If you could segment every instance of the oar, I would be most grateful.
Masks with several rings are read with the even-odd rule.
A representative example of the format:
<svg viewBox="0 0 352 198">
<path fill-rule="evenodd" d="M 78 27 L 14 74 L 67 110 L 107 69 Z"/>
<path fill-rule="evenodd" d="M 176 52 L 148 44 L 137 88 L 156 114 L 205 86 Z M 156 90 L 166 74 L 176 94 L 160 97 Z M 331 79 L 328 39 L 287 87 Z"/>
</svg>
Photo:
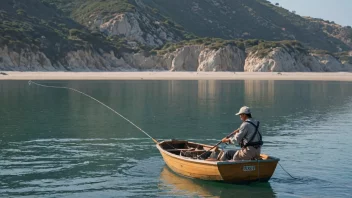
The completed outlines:
<svg viewBox="0 0 352 198">
<path fill-rule="evenodd" d="M 210 149 L 209 150 L 204 152 L 199 156 L 198 155 L 198 159 L 206 153 L 212 152 L 211 151 L 211 150 L 219 146 L 222 142 L 222 140 L 220 141 Z M 234 133 L 235 132 L 231 132 L 230 134 L 226 136 L 226 138 L 230 138 Z"/>
</svg>

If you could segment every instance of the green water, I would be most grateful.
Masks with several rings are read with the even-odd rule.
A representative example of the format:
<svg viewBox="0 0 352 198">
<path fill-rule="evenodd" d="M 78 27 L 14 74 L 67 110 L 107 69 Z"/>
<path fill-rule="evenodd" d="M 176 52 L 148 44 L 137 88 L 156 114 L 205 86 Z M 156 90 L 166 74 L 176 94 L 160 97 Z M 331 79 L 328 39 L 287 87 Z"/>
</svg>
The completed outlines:
<svg viewBox="0 0 352 198">
<path fill-rule="evenodd" d="M 261 130 L 265 144 L 261 152 L 280 158 L 280 164 L 297 179 L 292 179 L 278 166 L 269 183 L 256 183 L 249 185 L 237 185 L 188 179 L 174 174 L 167 168 L 153 142 L 145 135 L 133 126 L 109 110 L 92 100 L 77 93 L 61 89 L 51 89 L 27 85 L 27 81 L 0 81 L 0 197 L 190 197 L 350 197 L 352 193 L 352 173 L 350 165 L 352 158 L 350 142 L 352 141 L 352 82 L 269 81 L 40 81 L 45 84 L 72 87 L 95 97 L 108 105 L 129 119 L 156 139 L 185 139 L 208 144 L 215 144 L 223 137 L 239 126 L 240 120 L 235 114 L 242 105 L 252 106 L 253 116 L 261 122 Z"/>
</svg>

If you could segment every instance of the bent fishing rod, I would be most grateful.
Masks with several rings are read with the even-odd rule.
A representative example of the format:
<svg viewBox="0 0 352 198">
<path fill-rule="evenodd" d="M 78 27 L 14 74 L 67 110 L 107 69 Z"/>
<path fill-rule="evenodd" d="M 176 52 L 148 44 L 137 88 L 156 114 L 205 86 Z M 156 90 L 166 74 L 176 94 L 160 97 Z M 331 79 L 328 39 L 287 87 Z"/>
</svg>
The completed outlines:
<svg viewBox="0 0 352 198">
<path fill-rule="evenodd" d="M 159 144 L 159 142 L 155 139 L 153 138 L 146 132 L 131 121 L 113 109 L 107 105 L 95 98 L 85 93 L 75 89 L 69 87 L 57 86 L 51 86 L 45 85 L 31 81 L 28 81 L 29 86 L 32 84 L 42 87 L 49 88 L 61 89 L 65 89 L 73 91 L 81 94 L 95 101 L 112 111 L 119 116 L 134 126 L 139 130 L 145 134 L 147 136 L 152 139 L 154 143 Z M 198 155 L 198 159 L 203 155 L 208 152 L 212 152 L 210 151 L 215 148 L 222 143 L 222 140 L 219 142 L 210 149 L 208 151 L 204 151 L 199 157 Z M 284 171 L 291 177 L 294 179 L 298 179 L 294 177 L 285 170 L 280 163 L 279 164 Z M 225 137 L 227 138 L 231 137 L 237 130 L 233 132 L 232 132 L 227 136 Z"/>
<path fill-rule="evenodd" d="M 65 89 L 73 91 L 81 94 L 95 101 L 112 111 L 119 116 L 131 124 L 150 138 L 155 142 L 153 143 L 159 144 L 159 142 L 155 139 L 152 137 L 146 132 L 131 121 L 113 109 L 107 105 L 95 98 L 85 93 L 75 89 L 69 87 L 57 86 L 51 86 L 45 85 L 38 83 L 35 82 L 30 80 L 31 81 L 28 81 L 29 86 L 32 84 L 42 87 L 48 88 L 61 89 Z"/>
<path fill-rule="evenodd" d="M 51 86 L 38 83 L 30 80 L 28 83 L 29 85 L 33 84 L 38 86 L 41 87 L 59 89 L 65 89 L 73 91 L 83 95 L 97 102 L 110 110 L 128 122 L 142 132 L 151 139 L 152 139 L 154 143 L 159 144 L 159 142 L 155 139 L 152 137 L 146 132 L 124 116 L 119 113 L 107 105 L 95 98 L 85 93 L 73 88 L 61 86 Z M 208 151 L 204 151 L 200 156 L 197 157 L 199 158 L 208 152 L 212 152 L 210 151 L 215 148 L 223 142 L 221 141 L 220 141 L 210 149 Z M 231 132 L 226 138 L 227 138 L 231 137 L 234 133 L 235 132 Z"/>
</svg>

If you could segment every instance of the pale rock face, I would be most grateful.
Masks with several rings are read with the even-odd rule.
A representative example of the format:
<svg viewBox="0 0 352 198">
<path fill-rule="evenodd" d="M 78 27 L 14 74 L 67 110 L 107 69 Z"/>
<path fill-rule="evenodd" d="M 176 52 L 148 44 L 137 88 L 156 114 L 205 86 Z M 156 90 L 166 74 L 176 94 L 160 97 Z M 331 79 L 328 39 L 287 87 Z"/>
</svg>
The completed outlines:
<svg viewBox="0 0 352 198">
<path fill-rule="evenodd" d="M 313 55 L 320 64 L 321 68 L 322 71 L 326 72 L 330 72 L 345 71 L 345 68 L 343 64 L 341 63 L 335 58 L 330 55 L 322 55 L 316 56 L 318 55 Z"/>
<path fill-rule="evenodd" d="M 228 46 L 224 47 L 217 50 L 212 50 L 206 49 L 201 52 L 198 59 L 199 65 L 197 71 L 243 71 L 243 68 L 245 60 L 245 53 L 241 50 L 236 47 Z"/>
<path fill-rule="evenodd" d="M 98 15 L 91 27 L 93 29 L 98 28 L 102 32 L 108 35 L 115 35 L 122 36 L 131 41 L 135 41 L 148 46 L 160 46 L 164 45 L 167 41 L 176 41 L 181 39 L 176 36 L 160 23 L 156 22 L 153 17 L 141 14 L 137 12 L 135 13 L 118 13 L 114 15 L 111 19 L 106 22 L 104 22 Z M 142 31 L 142 25 L 144 31 Z"/>
<path fill-rule="evenodd" d="M 145 56 L 141 53 L 137 53 L 133 54 L 124 54 L 124 58 L 126 61 L 128 63 L 134 67 L 139 69 L 150 70 L 169 70 L 170 67 L 171 69 L 171 64 L 173 57 L 165 55 L 164 57 L 162 56 Z"/>
<path fill-rule="evenodd" d="M 199 61 L 199 66 L 197 70 L 198 71 L 219 71 L 221 67 L 220 62 L 220 57 L 217 52 L 220 50 L 213 50 L 205 49 L 200 53 L 198 61 Z"/>
<path fill-rule="evenodd" d="M 7 46 L 2 47 L 4 48 L 0 48 L 0 69 L 5 70 L 10 70 L 31 71 L 52 71 L 56 69 L 52 66 L 52 65 L 51 61 L 41 52 L 34 52 L 27 49 L 22 49 L 19 53 L 15 51 L 11 50 L 9 50 Z"/>
<path fill-rule="evenodd" d="M 279 47 L 281 48 L 276 48 L 265 57 L 263 58 L 258 57 L 257 52 L 251 53 L 249 55 L 246 60 L 245 66 L 244 67 L 244 71 L 253 72 L 288 72 L 299 71 L 306 72 L 311 70 L 300 62 L 302 61 L 297 61 L 297 59 L 302 59 L 304 57 L 299 56 L 293 57 L 286 49 Z"/>
<path fill-rule="evenodd" d="M 113 52 L 108 53 L 101 50 L 98 52 L 95 50 L 81 50 L 69 52 L 59 60 L 51 60 L 43 53 L 39 51 L 32 51 L 28 49 L 23 49 L 19 52 L 14 51 L 6 47 L 0 48 L 0 70 L 31 71 L 128 71 L 144 70 L 195 71 L 203 72 L 212 71 L 235 71 L 258 72 L 352 72 L 352 66 L 349 62 L 342 63 L 330 55 L 322 55 L 302 53 L 296 50 L 290 50 L 282 47 L 273 49 L 266 57 L 259 57 L 258 52 L 250 52 L 246 59 L 245 52 L 237 48 L 229 45 L 216 50 L 210 49 L 206 47 L 198 45 L 193 45 L 180 48 L 173 52 L 162 55 L 151 55 L 147 56 L 142 53 L 123 54 L 123 56 L 118 58 Z"/>
<path fill-rule="evenodd" d="M 70 52 L 66 55 L 65 60 L 67 63 L 67 65 L 71 71 L 118 71 L 126 69 L 132 69 L 124 60 L 123 58 L 117 58 L 114 54 L 113 52 L 107 53 L 105 53 L 101 55 L 99 53 L 90 51 L 78 50 L 79 51 L 74 51 Z"/>
<path fill-rule="evenodd" d="M 249 72 L 328 72 L 347 71 L 351 71 L 350 67 L 346 66 L 330 55 L 325 55 L 305 54 L 295 50 L 290 52 L 284 48 L 280 47 L 276 48 L 265 57 L 258 57 L 257 52 L 251 52 L 246 59 L 244 71 Z"/>
<path fill-rule="evenodd" d="M 130 70 L 134 70 L 127 64 L 126 64 L 123 58 L 117 58 L 113 52 L 100 54 L 96 52 L 79 50 L 70 52 L 61 60 L 53 63 L 49 59 L 44 53 L 40 52 L 35 52 L 28 49 L 22 49 L 20 53 L 10 50 L 5 46 L 4 48 L 0 48 L 0 69 L 3 70 L 26 71 L 63 71 L 67 70 L 76 71 L 113 71 Z"/>
<path fill-rule="evenodd" d="M 178 49 L 174 52 L 168 53 L 164 55 L 146 56 L 140 53 L 134 54 L 125 54 L 124 57 L 127 63 L 134 67 L 141 69 L 155 69 L 175 71 L 243 71 L 243 67 L 245 60 L 245 53 L 241 50 L 236 47 L 228 46 L 221 48 L 217 50 L 212 50 L 203 46 L 195 45 L 193 46 L 186 46 Z"/>
<path fill-rule="evenodd" d="M 101 31 L 106 33 L 109 35 L 118 35 L 125 36 L 127 39 L 137 41 L 141 43 L 145 43 L 145 41 L 143 38 L 143 33 L 141 29 L 138 21 L 134 15 L 130 13 L 126 13 L 128 14 L 117 14 L 111 19 L 107 22 L 101 24 L 102 20 L 96 20 L 100 22 L 98 24 Z"/>
<path fill-rule="evenodd" d="M 187 46 L 177 50 L 177 51 L 173 53 L 174 57 L 173 61 L 172 59 L 171 71 L 196 71 L 198 67 L 199 63 L 198 62 L 198 58 L 202 48 L 201 46 Z"/>
<path fill-rule="evenodd" d="M 311 67 L 311 71 L 314 72 L 347 72 L 352 71 L 352 67 L 348 67 L 348 63 L 346 64 L 342 63 L 334 57 L 330 55 L 326 54 L 327 55 L 319 55 L 311 54 L 308 56 L 306 56 L 307 61 L 308 60 L 305 64 L 306 66 Z"/>
</svg>

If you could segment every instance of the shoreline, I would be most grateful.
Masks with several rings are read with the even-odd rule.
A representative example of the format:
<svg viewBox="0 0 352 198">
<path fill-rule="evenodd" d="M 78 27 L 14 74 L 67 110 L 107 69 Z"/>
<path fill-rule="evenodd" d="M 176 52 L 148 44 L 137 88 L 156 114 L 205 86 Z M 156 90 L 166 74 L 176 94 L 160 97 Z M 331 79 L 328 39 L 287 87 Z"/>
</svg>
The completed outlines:
<svg viewBox="0 0 352 198">
<path fill-rule="evenodd" d="M 181 72 L 159 71 L 133 72 L 26 72 L 0 71 L 0 81 L 3 80 L 287 80 L 306 81 L 304 80 L 313 81 L 352 81 L 352 73 L 346 72 L 317 73 L 305 72 Z M 2 73 L 8 74 L 6 76 Z"/>
</svg>

